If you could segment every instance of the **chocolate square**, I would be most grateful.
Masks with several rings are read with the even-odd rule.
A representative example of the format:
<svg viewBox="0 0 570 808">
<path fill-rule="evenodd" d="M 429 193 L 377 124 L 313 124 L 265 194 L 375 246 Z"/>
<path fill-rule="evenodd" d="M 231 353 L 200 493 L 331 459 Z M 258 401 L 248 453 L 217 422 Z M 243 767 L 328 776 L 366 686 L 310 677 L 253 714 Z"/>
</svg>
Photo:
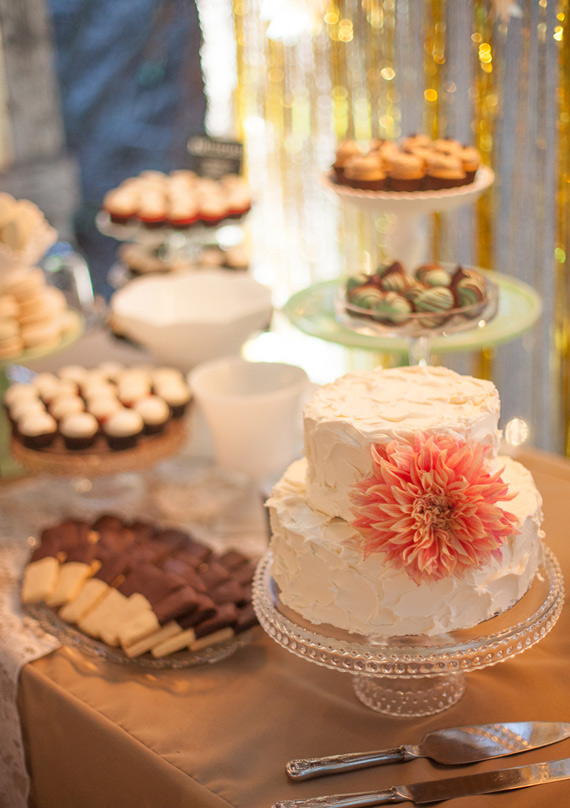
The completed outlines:
<svg viewBox="0 0 570 808">
<path fill-rule="evenodd" d="M 162 625 L 172 620 L 175 620 L 196 611 L 199 605 L 199 595 L 191 586 L 183 586 L 168 595 L 154 606 L 154 611 L 158 620 Z"/>
<path fill-rule="evenodd" d="M 232 603 L 224 603 L 218 607 L 214 615 L 198 624 L 193 628 L 197 639 L 198 638 L 205 636 L 223 628 L 232 627 L 236 624 L 239 614 L 238 608 Z"/>
<path fill-rule="evenodd" d="M 146 597 L 154 609 L 157 604 L 169 594 L 183 586 L 184 582 L 180 577 L 167 572 L 149 564 L 138 563 L 133 569 L 128 572 L 123 582 L 118 585 L 119 591 L 127 597 L 135 593 L 139 593 Z"/>
</svg>

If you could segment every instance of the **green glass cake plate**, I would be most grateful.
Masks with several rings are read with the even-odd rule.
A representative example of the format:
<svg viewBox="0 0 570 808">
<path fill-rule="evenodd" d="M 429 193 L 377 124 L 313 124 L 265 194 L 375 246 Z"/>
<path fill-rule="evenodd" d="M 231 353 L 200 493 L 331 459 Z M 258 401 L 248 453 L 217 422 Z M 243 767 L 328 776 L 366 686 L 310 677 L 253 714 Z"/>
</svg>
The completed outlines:
<svg viewBox="0 0 570 808">
<path fill-rule="evenodd" d="M 498 285 L 498 310 L 495 316 L 481 327 L 474 326 L 468 330 L 452 333 L 433 332 L 430 338 L 430 353 L 437 354 L 474 351 L 510 342 L 531 329 L 541 315 L 542 303 L 537 292 L 527 284 L 511 276 L 494 272 L 486 274 Z M 366 349 L 389 353 L 408 353 L 409 341 L 405 336 L 360 333 L 344 325 L 337 313 L 338 296 L 347 281 L 345 277 L 315 284 L 295 293 L 283 307 L 283 311 L 293 325 L 306 334 L 349 347 Z"/>
</svg>

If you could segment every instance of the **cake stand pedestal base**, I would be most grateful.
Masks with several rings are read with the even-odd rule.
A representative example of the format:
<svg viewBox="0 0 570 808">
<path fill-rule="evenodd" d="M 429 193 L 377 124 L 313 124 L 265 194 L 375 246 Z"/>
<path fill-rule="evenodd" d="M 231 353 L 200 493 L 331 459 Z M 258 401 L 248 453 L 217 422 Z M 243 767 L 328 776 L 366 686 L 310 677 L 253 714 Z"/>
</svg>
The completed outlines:
<svg viewBox="0 0 570 808">
<path fill-rule="evenodd" d="M 253 604 L 261 626 L 274 641 L 290 652 L 310 662 L 338 671 L 352 674 L 356 697 L 370 709 L 381 714 L 400 717 L 420 717 L 444 711 L 458 702 L 465 690 L 465 674 L 506 661 L 528 650 L 543 639 L 554 626 L 560 614 L 564 600 L 564 581 L 558 561 L 546 546 L 534 580 L 526 594 L 510 609 L 474 627 L 436 636 L 368 637 L 348 633 L 332 626 L 312 624 L 281 603 L 279 590 L 271 575 L 272 557 L 270 550 L 259 562 L 253 585 Z"/>
<path fill-rule="evenodd" d="M 431 715 L 447 709 L 459 701 L 465 691 L 466 679 L 464 673 L 455 673 L 427 678 L 409 679 L 360 675 L 354 676 L 354 690 L 358 699 L 369 708 L 382 714 L 400 717 L 415 717 Z"/>
</svg>

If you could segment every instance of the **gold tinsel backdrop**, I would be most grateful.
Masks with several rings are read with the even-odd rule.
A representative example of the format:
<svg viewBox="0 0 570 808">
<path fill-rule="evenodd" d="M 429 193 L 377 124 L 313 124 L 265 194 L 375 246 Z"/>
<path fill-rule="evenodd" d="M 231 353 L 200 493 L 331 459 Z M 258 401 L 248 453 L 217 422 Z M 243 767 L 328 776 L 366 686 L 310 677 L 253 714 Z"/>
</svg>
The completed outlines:
<svg viewBox="0 0 570 808">
<path fill-rule="evenodd" d="M 538 447 L 562 453 L 567 452 L 570 405 L 568 390 L 568 258 L 570 231 L 570 101 L 569 0 L 521 0 L 517 3 L 483 0 L 235 0 L 229 11 L 235 28 L 236 85 L 231 90 L 236 117 L 229 123 L 210 119 L 211 134 L 233 134 L 244 139 L 248 174 L 257 200 L 252 237 L 255 273 L 274 286 L 277 306 L 293 292 L 377 261 L 376 244 L 385 224 L 380 216 L 372 222 L 356 211 L 343 211 L 324 194 L 317 179 L 332 161 L 336 142 L 342 138 L 395 137 L 421 131 L 434 137 L 450 135 L 479 147 L 484 161 L 494 169 L 497 180 L 476 204 L 430 219 L 428 258 L 472 264 L 511 275 L 533 286 L 543 300 L 543 315 L 533 330 L 517 340 L 482 353 L 443 355 L 436 360 L 464 372 L 493 378 L 502 396 L 502 424 L 515 423 L 514 438 L 529 425 L 531 441 Z M 344 350 L 346 369 L 363 360 Z M 199 2 L 203 23 L 213 6 L 211 2 Z M 220 10 L 230 0 L 215 0 L 218 36 Z M 319 380 L 337 369 L 323 363 Z M 203 24 L 207 50 L 209 24 Z"/>
</svg>

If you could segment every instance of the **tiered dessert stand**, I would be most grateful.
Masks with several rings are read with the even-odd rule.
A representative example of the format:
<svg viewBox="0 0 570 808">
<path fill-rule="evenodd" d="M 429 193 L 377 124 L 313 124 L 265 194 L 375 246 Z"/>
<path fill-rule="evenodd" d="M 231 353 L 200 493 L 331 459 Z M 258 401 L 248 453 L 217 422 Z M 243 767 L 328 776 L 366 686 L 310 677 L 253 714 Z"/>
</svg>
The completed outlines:
<svg viewBox="0 0 570 808">
<path fill-rule="evenodd" d="M 428 364 L 431 354 L 472 351 L 508 342 L 529 330 L 539 318 L 542 308 L 540 297 L 531 287 L 515 278 L 496 272 L 488 272 L 474 267 L 486 278 L 487 298 L 484 304 L 442 313 L 412 315 L 405 324 L 387 324 L 373 319 L 363 311 L 347 310 L 345 296 L 345 278 L 317 283 L 294 294 L 284 306 L 284 312 L 292 324 L 309 335 L 346 346 L 369 349 L 382 353 L 396 353 L 408 358 L 410 364 Z M 446 190 L 407 193 L 361 191 L 335 183 L 328 173 L 321 178 L 321 185 L 344 206 L 355 208 L 372 216 L 385 213 L 390 222 L 383 251 L 390 259 L 399 261 L 408 269 L 416 267 L 426 260 L 427 220 L 428 214 L 453 210 L 475 201 L 495 181 L 491 168 L 481 166 L 472 184 Z"/>
<path fill-rule="evenodd" d="M 259 621 L 270 637 L 288 651 L 310 662 L 335 670 L 352 674 L 356 696 L 369 708 L 384 715 L 416 717 L 434 714 L 449 708 L 461 698 L 465 689 L 465 674 L 505 661 L 527 650 L 544 638 L 556 623 L 563 605 L 564 587 L 560 565 L 550 550 L 546 549 L 543 561 L 532 585 L 520 601 L 507 611 L 470 629 L 437 636 L 367 637 L 347 633 L 327 625 L 313 625 L 285 606 L 280 600 L 278 587 L 271 576 L 271 553 L 267 554 L 258 567 L 254 583 L 254 604 Z"/>
<path fill-rule="evenodd" d="M 404 266 L 411 268 L 419 265 L 427 259 L 426 252 L 428 215 L 439 212 L 449 212 L 476 201 L 481 194 L 491 186 L 494 181 L 494 172 L 488 166 L 481 166 L 472 183 L 455 188 L 435 191 L 401 192 L 364 191 L 336 183 L 330 174 L 326 174 L 321 177 L 321 185 L 330 194 L 334 195 L 343 206 L 354 208 L 372 216 L 382 214 L 386 215 L 388 226 L 385 235 L 386 242 L 384 248 L 386 254 L 402 262 Z"/>
<path fill-rule="evenodd" d="M 113 223 L 106 211 L 100 211 L 96 218 L 96 226 L 101 233 L 118 241 L 137 244 L 167 264 L 176 260 L 197 263 L 202 250 L 205 246 L 215 245 L 225 249 L 243 242 L 243 232 L 241 228 L 241 221 L 227 219 L 214 226 L 208 226 L 198 223 L 184 229 L 176 229 L 166 225 L 150 228 L 137 221 L 120 224 Z M 110 270 L 109 281 L 113 287 L 120 288 L 130 279 L 129 269 L 119 260 Z"/>
</svg>

